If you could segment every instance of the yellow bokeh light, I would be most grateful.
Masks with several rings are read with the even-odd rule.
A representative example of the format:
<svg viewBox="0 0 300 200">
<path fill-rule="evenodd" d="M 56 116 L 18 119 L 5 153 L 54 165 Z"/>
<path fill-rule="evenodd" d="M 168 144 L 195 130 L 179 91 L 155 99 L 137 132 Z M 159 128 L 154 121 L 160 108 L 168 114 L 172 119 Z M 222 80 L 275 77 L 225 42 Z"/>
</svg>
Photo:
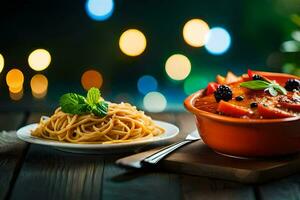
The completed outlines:
<svg viewBox="0 0 300 200">
<path fill-rule="evenodd" d="M 28 59 L 28 63 L 31 68 L 36 71 L 41 71 L 47 68 L 49 65 L 51 61 L 51 56 L 49 52 L 47 50 L 43 49 L 36 49 L 29 55 Z"/>
<path fill-rule="evenodd" d="M 167 73 L 169 77 L 175 80 L 182 80 L 186 78 L 189 74 L 191 70 L 191 63 L 187 57 L 183 55 L 179 54 L 174 54 L 167 59 L 165 66 L 166 73 Z"/>
<path fill-rule="evenodd" d="M 122 52 L 127 55 L 130 56 L 137 56 L 144 52 L 145 49 L 147 44 L 146 39 L 146 38 L 142 32 L 136 29 L 129 29 L 122 34 L 119 41 L 119 46 Z"/>
<path fill-rule="evenodd" d="M 204 45 L 205 45 L 209 31 L 210 30 L 208 24 L 204 21 L 200 19 L 191 19 L 193 20 L 189 20 L 184 26 L 183 31 L 183 39 L 184 37 L 185 42 L 194 47 L 200 47 Z"/>
<path fill-rule="evenodd" d="M 12 100 L 17 101 L 21 99 L 22 99 L 23 95 L 23 88 L 20 88 L 22 89 L 18 92 L 12 92 L 10 89 L 9 94 L 9 95 Z"/>
<path fill-rule="evenodd" d="M 9 87 L 9 88 L 13 88 L 14 91 L 15 89 L 23 87 L 24 77 L 23 73 L 19 70 L 17 69 L 12 69 L 7 73 L 6 78 L 6 82 Z"/>
<path fill-rule="evenodd" d="M 32 94 L 34 97 L 38 98 L 42 98 L 47 94 L 48 84 L 48 78 L 41 74 L 35 74 L 31 79 L 30 83 Z"/>
<path fill-rule="evenodd" d="M 19 86 L 21 87 L 15 87 L 17 88 L 11 87 L 9 87 L 9 91 L 12 93 L 18 93 L 22 91 L 23 89 L 23 85 Z"/>
<path fill-rule="evenodd" d="M 103 79 L 101 73 L 95 70 L 88 70 L 84 72 L 81 78 L 81 83 L 83 87 L 85 90 L 89 90 L 92 87 L 100 88 L 101 87 L 103 83 Z"/>
<path fill-rule="evenodd" d="M 1 73 L 4 67 L 4 58 L 0 53 L 0 73 Z"/>
</svg>

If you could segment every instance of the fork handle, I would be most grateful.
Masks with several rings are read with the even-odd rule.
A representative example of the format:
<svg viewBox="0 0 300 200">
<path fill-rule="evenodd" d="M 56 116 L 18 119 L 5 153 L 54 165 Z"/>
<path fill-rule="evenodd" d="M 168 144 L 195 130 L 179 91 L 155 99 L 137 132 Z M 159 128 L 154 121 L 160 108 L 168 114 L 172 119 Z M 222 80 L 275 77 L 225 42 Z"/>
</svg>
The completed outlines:
<svg viewBox="0 0 300 200">
<path fill-rule="evenodd" d="M 185 145 L 194 141 L 196 140 L 190 140 L 184 139 L 186 140 L 180 141 L 178 142 L 167 146 L 163 148 L 157 152 L 147 157 L 143 160 L 142 159 L 142 164 L 146 164 L 154 165 L 156 164 L 165 157 L 177 149 Z"/>
</svg>

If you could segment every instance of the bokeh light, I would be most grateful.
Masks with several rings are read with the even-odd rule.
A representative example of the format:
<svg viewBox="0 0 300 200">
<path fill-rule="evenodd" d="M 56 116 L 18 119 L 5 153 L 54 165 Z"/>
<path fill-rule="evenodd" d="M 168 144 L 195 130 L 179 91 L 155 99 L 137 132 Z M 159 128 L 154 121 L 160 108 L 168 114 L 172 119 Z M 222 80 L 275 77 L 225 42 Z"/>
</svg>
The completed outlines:
<svg viewBox="0 0 300 200">
<path fill-rule="evenodd" d="M 145 76 L 140 77 L 137 83 L 138 91 L 143 94 L 145 95 L 146 94 L 153 91 L 156 91 L 157 89 L 158 84 L 156 79 L 152 76 L 148 75 L 143 75 Z"/>
<path fill-rule="evenodd" d="M 0 54 L 0 73 L 1 73 L 4 67 L 4 56 L 3 58 L 2 54 Z"/>
<path fill-rule="evenodd" d="M 6 82 L 11 91 L 19 91 L 23 86 L 24 80 L 24 76 L 22 72 L 18 69 L 12 69 L 7 73 L 6 78 Z"/>
<path fill-rule="evenodd" d="M 30 83 L 32 94 L 35 98 L 42 98 L 46 96 L 48 88 L 48 78 L 41 74 L 35 74 L 31 79 Z"/>
<path fill-rule="evenodd" d="M 23 90 L 23 85 L 19 86 L 21 87 L 15 87 L 17 88 L 11 87 L 9 87 L 9 91 L 12 93 L 18 93 Z"/>
<path fill-rule="evenodd" d="M 282 68 L 282 70 L 285 74 L 286 73 L 292 74 L 296 68 L 296 65 L 292 63 L 285 63 Z"/>
<path fill-rule="evenodd" d="M 187 57 L 183 55 L 179 54 L 174 54 L 167 59 L 165 66 L 166 73 L 167 73 L 169 77 L 175 80 L 182 80 L 186 78 L 189 74 L 191 70 L 191 63 Z"/>
<path fill-rule="evenodd" d="M 163 94 L 162 94 L 158 92 L 151 92 L 146 95 L 145 96 L 143 100 L 143 104 L 145 109 L 150 112 L 160 112 L 164 111 L 167 105 L 167 101 Z"/>
<path fill-rule="evenodd" d="M 282 43 L 281 50 L 284 52 L 296 52 L 300 51 L 300 46 L 299 42 L 295 41 L 284 41 L 286 42 Z"/>
<path fill-rule="evenodd" d="M 184 82 L 184 92 L 188 95 L 189 95 L 197 91 L 206 87 L 208 83 L 207 79 L 205 77 L 197 75 L 190 75 Z"/>
<path fill-rule="evenodd" d="M 298 31 L 293 31 L 291 34 L 292 38 L 295 40 L 300 42 L 300 31 L 296 30 Z"/>
<path fill-rule="evenodd" d="M 209 53 L 216 55 L 220 55 L 226 52 L 229 48 L 231 44 L 231 39 L 230 35 L 226 29 L 219 27 L 215 27 L 210 30 L 207 38 L 207 42 L 205 43 L 205 47 Z"/>
<path fill-rule="evenodd" d="M 21 88 L 21 90 L 17 92 L 12 92 L 14 91 L 9 90 L 9 95 L 12 100 L 17 101 L 21 99 L 22 99 L 23 95 L 23 88 Z"/>
<path fill-rule="evenodd" d="M 31 68 L 36 71 L 41 71 L 47 68 L 49 65 L 51 61 L 51 56 L 49 52 L 47 50 L 43 49 L 36 49 L 29 55 L 28 59 L 28 63 Z"/>
<path fill-rule="evenodd" d="M 87 0 L 85 7 L 87 13 L 90 18 L 97 21 L 103 21 L 107 19 L 112 15 L 114 8 L 114 1 L 112 0 Z"/>
<path fill-rule="evenodd" d="M 184 26 L 183 31 L 183 37 L 186 43 L 194 47 L 200 47 L 204 45 L 206 41 L 208 33 L 209 33 L 209 28 L 208 24 L 204 21 L 200 19 L 191 19 L 193 20 L 189 20 Z"/>
<path fill-rule="evenodd" d="M 120 48 L 123 53 L 129 56 L 137 56 L 144 52 L 145 49 L 147 44 L 146 39 L 146 38 L 142 32 L 136 29 L 130 29 L 128 30 L 127 30 L 123 33 L 122 34 L 119 41 L 119 46 Z"/>
<path fill-rule="evenodd" d="M 100 72 L 99 72 L 95 70 L 86 70 L 81 77 L 81 83 L 83 87 L 85 90 L 89 90 L 92 87 L 100 88 L 102 86 L 103 82 L 103 78 Z"/>
</svg>

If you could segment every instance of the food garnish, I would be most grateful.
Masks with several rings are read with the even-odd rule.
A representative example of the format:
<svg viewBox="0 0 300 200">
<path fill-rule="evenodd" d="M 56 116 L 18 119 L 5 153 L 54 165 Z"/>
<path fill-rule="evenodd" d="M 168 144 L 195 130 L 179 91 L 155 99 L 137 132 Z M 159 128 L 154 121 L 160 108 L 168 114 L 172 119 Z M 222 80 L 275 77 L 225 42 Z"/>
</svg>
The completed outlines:
<svg viewBox="0 0 300 200">
<path fill-rule="evenodd" d="M 220 100 L 228 101 L 232 99 L 232 91 L 230 87 L 226 85 L 219 85 L 217 88 L 217 89 L 214 93 L 215 98 L 217 102 L 222 101 Z"/>
<path fill-rule="evenodd" d="M 252 80 L 264 80 L 260 75 L 256 74 L 255 73 L 252 77 Z"/>
<path fill-rule="evenodd" d="M 243 101 L 244 97 L 242 96 L 236 96 L 235 99 L 237 101 Z"/>
<path fill-rule="evenodd" d="M 296 90 L 300 91 L 300 80 L 294 79 L 288 79 L 286 83 L 285 84 L 285 88 L 287 91 L 291 91 Z"/>
<path fill-rule="evenodd" d="M 67 93 L 61 96 L 59 103 L 60 103 L 61 109 L 63 112 L 71 114 L 84 114 L 91 113 L 97 116 L 103 117 L 107 115 L 108 107 L 108 103 L 104 101 L 102 97 L 99 89 L 94 87 L 88 90 L 87 97 L 74 93 Z"/>
<path fill-rule="evenodd" d="M 240 83 L 240 86 L 243 87 L 253 90 L 261 90 L 268 91 L 270 95 L 275 96 L 277 96 L 279 92 L 280 93 L 286 95 L 287 93 L 286 89 L 284 88 L 274 81 L 268 82 L 270 81 L 262 80 L 251 80 L 253 81 L 248 81 Z"/>
</svg>

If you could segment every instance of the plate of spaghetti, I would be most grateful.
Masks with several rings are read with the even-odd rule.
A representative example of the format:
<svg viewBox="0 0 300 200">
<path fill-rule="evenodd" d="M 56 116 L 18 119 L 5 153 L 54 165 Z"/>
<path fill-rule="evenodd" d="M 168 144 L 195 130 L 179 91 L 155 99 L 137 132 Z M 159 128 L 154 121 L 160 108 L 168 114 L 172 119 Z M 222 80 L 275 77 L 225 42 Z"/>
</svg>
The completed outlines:
<svg viewBox="0 0 300 200">
<path fill-rule="evenodd" d="M 119 152 L 131 149 L 135 147 L 151 143 L 156 143 L 168 140 L 174 137 L 178 134 L 179 130 L 175 125 L 161 121 L 153 120 L 142 111 L 128 103 L 113 103 L 105 101 L 100 95 L 100 91 L 96 88 L 92 88 L 88 91 L 87 98 L 75 93 L 68 93 L 63 95 L 60 99 L 60 105 L 50 117 L 42 116 L 39 123 L 30 124 L 21 128 L 17 131 L 17 135 L 20 139 L 30 143 L 51 146 L 60 150 L 72 152 L 85 153 L 106 153 Z"/>
</svg>

